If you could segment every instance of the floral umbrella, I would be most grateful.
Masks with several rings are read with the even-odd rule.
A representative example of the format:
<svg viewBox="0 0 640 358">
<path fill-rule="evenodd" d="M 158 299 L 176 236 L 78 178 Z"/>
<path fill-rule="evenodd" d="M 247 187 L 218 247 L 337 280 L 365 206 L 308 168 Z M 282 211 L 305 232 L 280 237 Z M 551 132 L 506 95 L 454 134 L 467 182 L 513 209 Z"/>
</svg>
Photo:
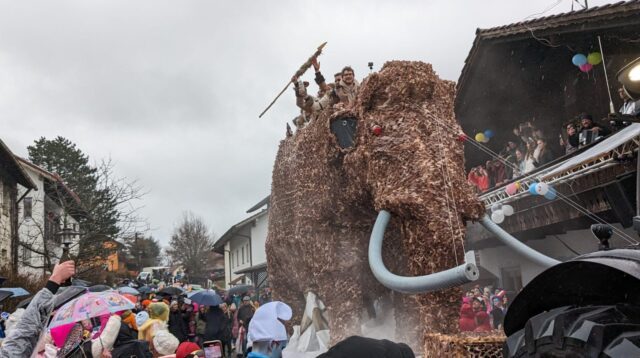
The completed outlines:
<svg viewBox="0 0 640 358">
<path fill-rule="evenodd" d="M 105 291 L 103 292 L 90 292 L 83 295 L 70 301 L 58 309 L 54 315 L 48 327 L 51 328 L 100 316 L 126 310 L 133 309 L 135 306 L 131 301 L 114 291 Z"/>
</svg>

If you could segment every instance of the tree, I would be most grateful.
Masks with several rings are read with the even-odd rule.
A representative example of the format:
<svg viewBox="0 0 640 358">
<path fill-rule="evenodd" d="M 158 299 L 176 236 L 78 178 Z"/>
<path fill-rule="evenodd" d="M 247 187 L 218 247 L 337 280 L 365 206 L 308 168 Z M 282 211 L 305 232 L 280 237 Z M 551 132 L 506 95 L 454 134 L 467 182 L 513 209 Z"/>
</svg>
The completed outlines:
<svg viewBox="0 0 640 358">
<path fill-rule="evenodd" d="M 202 219 L 190 212 L 184 212 L 182 219 L 174 231 L 170 241 L 169 246 L 166 250 L 167 255 L 171 258 L 172 262 L 181 264 L 185 269 L 186 273 L 191 277 L 206 277 L 207 260 L 209 256 L 209 252 L 213 249 L 214 235 L 210 233 L 209 229 Z"/>
<path fill-rule="evenodd" d="M 158 241 L 151 237 L 146 238 L 137 233 L 124 239 L 127 252 L 134 264 L 132 268 L 135 268 L 135 270 L 140 271 L 145 267 L 156 266 L 160 260 L 161 249 Z"/>
<path fill-rule="evenodd" d="M 142 231 L 148 227 L 145 220 L 138 215 L 139 208 L 136 204 L 145 194 L 137 182 L 114 176 L 114 163 L 110 159 L 101 161 L 96 165 L 91 165 L 88 157 L 73 142 L 63 137 L 59 136 L 52 140 L 42 137 L 34 142 L 33 146 L 28 146 L 29 159 L 35 164 L 59 176 L 60 180 L 46 188 L 65 215 L 69 215 L 78 220 L 80 228 L 80 236 L 78 254 L 79 261 L 91 261 L 92 258 L 105 255 L 104 241 Z M 35 247 L 47 247 L 46 242 L 39 246 L 29 245 L 29 239 L 21 240 L 21 246 L 38 254 L 50 255 L 51 251 L 39 252 Z M 48 256 L 45 260 L 51 266 L 51 261 Z"/>
</svg>

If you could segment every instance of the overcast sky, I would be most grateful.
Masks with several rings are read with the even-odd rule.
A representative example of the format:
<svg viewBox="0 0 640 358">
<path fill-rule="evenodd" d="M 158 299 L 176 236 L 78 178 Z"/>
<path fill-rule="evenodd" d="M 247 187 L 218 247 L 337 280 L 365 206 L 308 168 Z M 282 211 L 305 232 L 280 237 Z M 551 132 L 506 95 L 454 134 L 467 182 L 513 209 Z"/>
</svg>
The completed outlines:
<svg viewBox="0 0 640 358">
<path fill-rule="evenodd" d="M 319 60 L 327 78 L 347 64 L 353 67 L 359 80 L 368 73 L 367 62 L 373 61 L 377 70 L 386 60 L 419 60 L 432 63 L 442 78 L 457 80 L 477 29 L 517 22 L 547 10 L 544 16 L 571 10 L 571 1 L 476 0 L 316 1 L 158 1 L 6 1 L 0 1 L 0 137 L 16 154 L 27 157 L 26 147 L 39 137 L 63 136 L 73 141 L 94 160 L 111 157 L 120 176 L 138 180 L 148 191 L 142 212 L 150 221 L 153 235 L 165 245 L 183 211 L 189 210 L 203 217 L 218 237 L 234 224 L 248 216 L 244 211 L 269 194 L 272 168 L 279 141 L 285 136 L 285 124 L 297 114 L 293 93 L 290 89 L 261 120 L 257 117 L 307 57 L 324 41 L 329 42 Z M 590 0 L 590 7 L 611 2 Z M 313 83 L 311 71 L 305 76 Z"/>
</svg>

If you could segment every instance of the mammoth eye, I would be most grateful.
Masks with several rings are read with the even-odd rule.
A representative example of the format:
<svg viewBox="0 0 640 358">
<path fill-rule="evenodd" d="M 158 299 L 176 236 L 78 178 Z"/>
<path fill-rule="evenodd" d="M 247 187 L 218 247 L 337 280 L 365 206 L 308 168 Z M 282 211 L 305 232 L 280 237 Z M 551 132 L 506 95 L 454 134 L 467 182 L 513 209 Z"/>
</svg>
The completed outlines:
<svg viewBox="0 0 640 358">
<path fill-rule="evenodd" d="M 371 129 L 372 134 L 376 136 L 380 136 L 382 134 L 383 130 L 381 126 L 377 124 L 376 124 L 372 126 Z"/>
</svg>

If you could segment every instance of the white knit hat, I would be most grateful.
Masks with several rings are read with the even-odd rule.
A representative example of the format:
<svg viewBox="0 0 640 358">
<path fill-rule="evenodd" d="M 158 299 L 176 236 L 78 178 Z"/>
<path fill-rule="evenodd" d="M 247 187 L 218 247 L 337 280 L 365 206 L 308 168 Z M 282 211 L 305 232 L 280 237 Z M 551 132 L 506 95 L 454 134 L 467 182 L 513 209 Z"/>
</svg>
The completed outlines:
<svg viewBox="0 0 640 358">
<path fill-rule="evenodd" d="M 153 345 L 155 349 L 159 354 L 164 355 L 174 354 L 180 343 L 176 337 L 166 330 L 159 330 L 153 338 Z"/>
<path fill-rule="evenodd" d="M 149 318 L 149 314 L 145 311 L 141 311 L 136 314 L 135 319 L 137 327 L 141 327 Z"/>
<path fill-rule="evenodd" d="M 277 301 L 273 301 L 265 304 L 259 307 L 250 321 L 248 331 L 248 339 L 253 342 L 260 341 L 283 341 L 288 339 L 285 326 L 277 319 L 290 320 L 292 316 L 292 308 L 285 303 Z"/>
</svg>

